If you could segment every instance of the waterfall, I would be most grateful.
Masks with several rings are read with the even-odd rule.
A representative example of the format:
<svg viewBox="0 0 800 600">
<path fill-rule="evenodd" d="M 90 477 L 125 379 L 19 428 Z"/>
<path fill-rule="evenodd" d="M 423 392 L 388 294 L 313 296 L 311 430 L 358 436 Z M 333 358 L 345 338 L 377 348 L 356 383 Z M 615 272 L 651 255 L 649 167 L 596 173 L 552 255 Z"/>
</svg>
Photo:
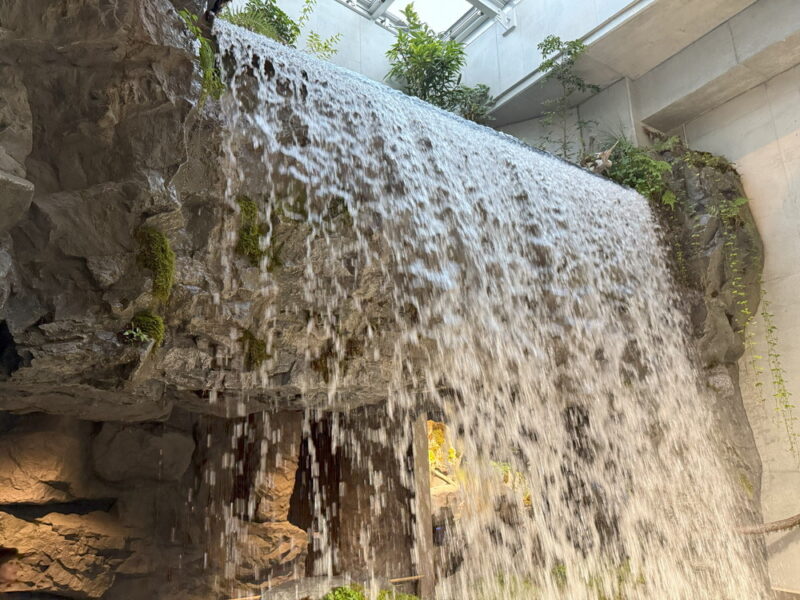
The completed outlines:
<svg viewBox="0 0 800 600">
<path fill-rule="evenodd" d="M 331 411 L 383 401 L 388 424 L 406 422 L 423 410 L 445 424 L 460 491 L 444 548 L 456 565 L 437 582 L 437 597 L 447 600 L 553 599 L 750 600 L 768 597 L 752 548 L 737 533 L 740 497 L 719 459 L 706 393 L 699 388 L 684 334 L 685 328 L 649 206 L 641 196 L 487 128 L 466 121 L 357 75 L 221 22 L 214 26 L 231 91 L 223 100 L 221 117 L 226 129 L 224 169 L 232 215 L 242 196 L 256 201 L 261 221 L 264 302 L 260 322 L 272 354 L 283 314 L 305 314 L 306 371 L 302 405 Z M 411 435 L 402 429 L 377 435 L 402 465 Z M 333 424 L 334 445 L 359 455 L 367 451 Z M 334 550 L 320 532 L 321 574 L 331 574 Z M 304 252 L 278 257 L 285 237 L 300 235 Z M 386 493 L 376 472 L 375 495 Z M 225 243 L 236 244 L 234 225 Z M 358 532 L 368 546 L 370 530 Z M 271 385 L 266 368 L 262 385 Z"/>
</svg>

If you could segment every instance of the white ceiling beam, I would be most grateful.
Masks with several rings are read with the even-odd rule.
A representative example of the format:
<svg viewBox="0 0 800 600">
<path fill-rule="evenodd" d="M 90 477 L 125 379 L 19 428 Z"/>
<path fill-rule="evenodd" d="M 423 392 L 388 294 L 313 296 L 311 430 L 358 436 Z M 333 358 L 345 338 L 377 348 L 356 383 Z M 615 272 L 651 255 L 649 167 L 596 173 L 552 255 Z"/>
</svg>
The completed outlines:
<svg viewBox="0 0 800 600">
<path fill-rule="evenodd" d="M 505 30 L 504 35 L 512 30 L 516 25 L 516 13 L 513 7 L 507 12 L 503 11 L 503 7 L 499 5 L 493 0 L 469 0 L 467 1 L 486 15 L 495 19 Z"/>
<path fill-rule="evenodd" d="M 381 17 L 388 11 L 392 4 L 393 4 L 394 0 L 382 0 L 381 4 L 374 9 L 371 13 L 371 19 L 375 20 Z"/>
</svg>

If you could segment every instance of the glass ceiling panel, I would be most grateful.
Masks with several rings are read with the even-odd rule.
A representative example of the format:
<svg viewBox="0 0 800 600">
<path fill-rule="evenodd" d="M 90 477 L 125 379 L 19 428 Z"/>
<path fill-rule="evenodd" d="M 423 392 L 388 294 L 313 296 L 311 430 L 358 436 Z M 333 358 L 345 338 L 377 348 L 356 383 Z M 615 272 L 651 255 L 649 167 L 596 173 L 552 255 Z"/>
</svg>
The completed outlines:
<svg viewBox="0 0 800 600">
<path fill-rule="evenodd" d="M 412 2 L 421 19 L 438 33 L 444 32 L 449 28 L 473 7 L 467 0 L 396 0 L 388 11 L 398 17 L 402 18 L 400 11 Z"/>
</svg>

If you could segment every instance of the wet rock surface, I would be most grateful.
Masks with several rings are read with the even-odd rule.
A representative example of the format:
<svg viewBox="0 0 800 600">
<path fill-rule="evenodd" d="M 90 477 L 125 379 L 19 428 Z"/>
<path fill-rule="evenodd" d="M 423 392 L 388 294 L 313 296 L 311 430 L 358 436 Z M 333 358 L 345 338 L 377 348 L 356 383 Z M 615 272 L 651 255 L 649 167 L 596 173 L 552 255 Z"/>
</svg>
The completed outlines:
<svg viewBox="0 0 800 600">
<path fill-rule="evenodd" d="M 670 254 L 683 308 L 690 321 L 690 336 L 694 344 L 703 381 L 714 399 L 712 409 L 727 466 L 742 495 L 743 522 L 761 522 L 760 499 L 761 462 L 743 404 L 740 390 L 738 361 L 745 351 L 745 326 L 750 316 L 756 313 L 759 305 L 763 262 L 763 245 L 748 205 L 740 177 L 733 166 L 719 157 L 686 149 L 678 143 L 657 154 L 673 166 L 667 182 L 677 199 L 675 208 L 657 207 L 664 230 L 665 243 Z"/>
<path fill-rule="evenodd" d="M 385 302 L 361 303 L 381 296 L 381 269 L 365 269 L 356 277 L 346 269 L 348 233 L 342 226 L 333 244 L 342 248 L 343 260 L 332 264 L 322 239 L 309 250 L 323 278 L 326 272 L 349 288 L 353 306 L 339 315 L 341 343 L 322 330 L 309 335 L 308 324 L 319 307 L 302 300 L 309 227 L 291 216 L 274 219 L 276 255 L 254 260 L 235 249 L 243 219 L 240 206 L 226 198 L 226 182 L 221 171 L 223 130 L 212 101 L 200 107 L 193 41 L 169 0 L 93 0 L 76 7 L 14 1 L 2 16 L 0 119 L 13 123 L 0 137 L 0 317 L 17 360 L 0 372 L 0 409 L 16 411 L 46 411 L 85 419 L 139 421 L 165 418 L 174 406 L 231 417 L 273 407 L 328 403 L 331 380 L 342 380 L 340 403 L 353 406 L 382 400 L 375 376 L 381 365 L 363 347 L 368 328 L 391 317 Z M 124 335 L 135 328 L 135 316 L 146 310 L 164 321 L 163 345 Z M 252 197 L 255 210 L 264 211 L 262 197 L 293 190 L 288 181 L 244 184 L 235 194 Z M 141 231 L 156 232 L 174 254 L 174 264 L 148 262 Z M 255 343 L 264 346 L 255 361 L 248 350 Z M 196 12 L 203 2 L 180 2 Z M 370 378 L 359 365 L 372 363 Z"/>
</svg>

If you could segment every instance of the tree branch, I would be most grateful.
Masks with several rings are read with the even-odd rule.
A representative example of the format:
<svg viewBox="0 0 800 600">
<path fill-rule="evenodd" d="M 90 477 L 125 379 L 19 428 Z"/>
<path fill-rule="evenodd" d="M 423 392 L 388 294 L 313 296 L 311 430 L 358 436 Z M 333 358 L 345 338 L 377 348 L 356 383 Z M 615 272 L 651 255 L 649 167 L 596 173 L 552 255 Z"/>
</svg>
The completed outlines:
<svg viewBox="0 0 800 600">
<path fill-rule="evenodd" d="M 737 531 L 742 534 L 747 535 L 757 535 L 781 531 L 791 529 L 800 525 L 800 513 L 791 517 L 781 520 L 754 526 L 738 528 Z"/>
</svg>

